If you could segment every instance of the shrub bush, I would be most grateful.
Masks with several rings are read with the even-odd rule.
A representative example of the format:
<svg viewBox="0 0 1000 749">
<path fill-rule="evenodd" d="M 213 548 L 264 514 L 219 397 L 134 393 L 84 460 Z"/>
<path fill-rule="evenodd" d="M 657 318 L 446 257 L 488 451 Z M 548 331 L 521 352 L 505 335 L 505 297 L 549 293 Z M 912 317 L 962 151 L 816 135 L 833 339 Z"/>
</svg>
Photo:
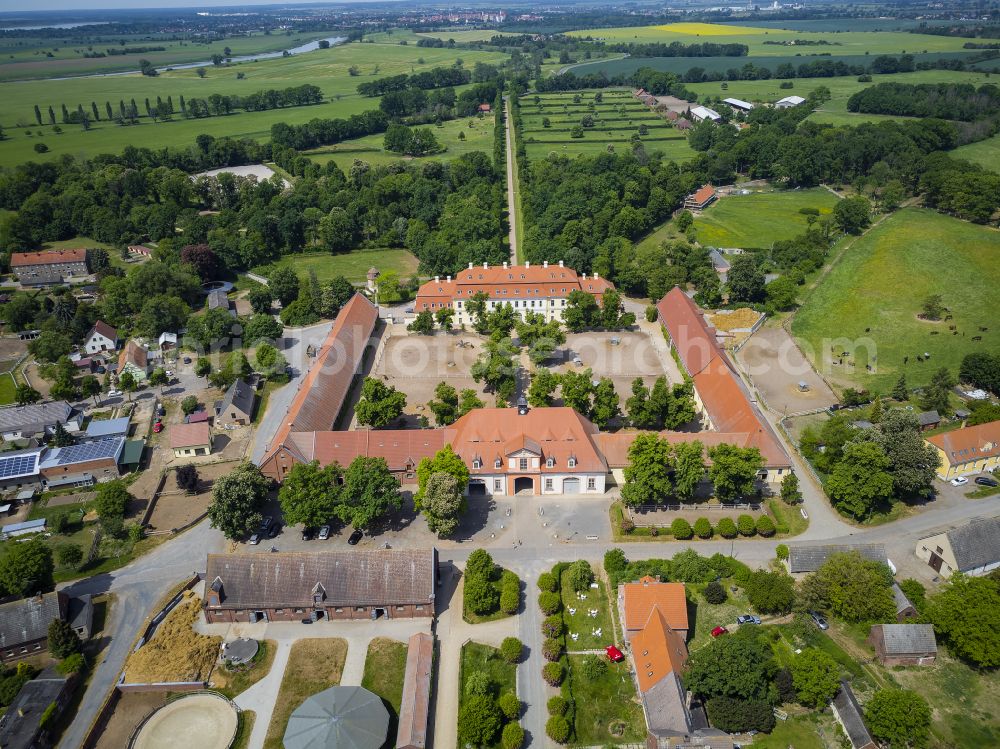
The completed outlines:
<svg viewBox="0 0 1000 749">
<path fill-rule="evenodd" d="M 693 535 L 693 531 L 690 524 L 684 518 L 677 518 L 671 523 L 670 530 L 673 537 L 680 540 L 689 540 Z"/>
<path fill-rule="evenodd" d="M 694 524 L 693 529 L 694 533 L 701 539 L 709 539 L 713 534 L 713 529 L 710 521 L 706 518 L 698 518 Z"/>
<path fill-rule="evenodd" d="M 563 624 L 561 616 L 557 614 L 544 618 L 542 625 L 542 632 L 545 637 L 550 638 L 556 638 L 561 636 L 563 632 Z"/>
<path fill-rule="evenodd" d="M 545 665 L 542 670 L 543 679 L 551 686 L 559 686 L 564 678 L 564 668 L 562 664 L 558 662 L 550 662 Z"/>
<path fill-rule="evenodd" d="M 782 668 L 777 671 L 775 675 L 775 685 L 777 689 L 779 697 L 782 703 L 792 703 L 797 701 L 797 694 L 794 688 L 792 674 L 788 668 Z"/>
<path fill-rule="evenodd" d="M 474 695 L 464 700 L 458 719 L 458 735 L 461 743 L 469 743 L 475 746 L 492 744 L 501 729 L 501 721 L 496 702 L 492 697 L 481 695 Z"/>
<path fill-rule="evenodd" d="M 723 586 L 719 582 L 713 581 L 708 583 L 704 591 L 705 600 L 710 604 L 716 605 L 724 603 L 727 599 L 727 595 Z"/>
<path fill-rule="evenodd" d="M 544 592 L 553 592 L 556 590 L 557 582 L 555 576 L 548 572 L 544 572 L 538 577 L 537 585 L 540 590 Z"/>
<path fill-rule="evenodd" d="M 520 590 L 520 580 L 516 574 L 508 570 L 504 570 L 501 576 L 500 583 L 501 588 L 513 588 L 516 590 Z"/>
<path fill-rule="evenodd" d="M 561 655 L 563 648 L 561 641 L 556 639 L 548 638 L 543 641 L 542 650 L 543 657 L 549 661 L 558 661 Z"/>
<path fill-rule="evenodd" d="M 503 749 L 520 749 L 524 741 L 524 730 L 517 722 L 511 722 L 504 726 L 501 740 Z"/>
<path fill-rule="evenodd" d="M 620 525 L 620 529 L 622 533 L 627 535 L 631 533 L 635 530 L 635 526 L 633 520 L 626 518 L 622 518 Z"/>
<path fill-rule="evenodd" d="M 594 580 L 594 574 L 589 562 L 583 560 L 579 560 L 572 563 L 568 569 L 568 577 L 571 585 L 575 591 L 580 592 L 588 589 L 591 584 Z"/>
<path fill-rule="evenodd" d="M 775 549 L 776 555 L 776 559 L 780 561 L 784 561 L 788 559 L 789 553 L 789 549 L 787 545 L 783 544 L 778 544 Z"/>
<path fill-rule="evenodd" d="M 507 637 L 502 642 L 499 649 L 501 657 L 508 663 L 516 663 L 520 661 L 523 655 L 523 644 L 517 637 Z"/>
<path fill-rule="evenodd" d="M 658 314 L 657 309 L 654 305 L 648 305 L 645 309 L 645 315 L 647 322 L 655 322 L 657 318 Z"/>
<path fill-rule="evenodd" d="M 477 671 L 467 675 L 465 682 L 465 695 L 482 695 L 491 696 L 494 691 L 494 685 L 487 673 Z"/>
<path fill-rule="evenodd" d="M 706 708 L 711 725 L 724 731 L 731 732 L 743 732 L 753 730 L 763 732 L 769 732 L 774 728 L 775 718 L 771 706 L 764 702 L 746 701 L 725 697 L 713 697 L 706 702 Z"/>
<path fill-rule="evenodd" d="M 587 657 L 583 660 L 581 669 L 585 678 L 592 681 L 599 679 L 605 675 L 607 671 L 607 660 L 602 656 L 592 655 Z"/>
<path fill-rule="evenodd" d="M 58 662 L 57 669 L 61 675 L 77 674 L 81 673 L 85 666 L 85 659 L 82 653 L 75 653 Z"/>
<path fill-rule="evenodd" d="M 776 531 L 775 525 L 771 518 L 767 515 L 763 515 L 756 521 L 756 529 L 757 533 L 764 537 L 770 537 L 774 535 Z"/>
<path fill-rule="evenodd" d="M 559 594 L 555 592 L 542 592 L 538 597 L 538 604 L 543 613 L 547 615 L 553 615 L 560 611 L 561 607 L 561 602 Z"/>
<path fill-rule="evenodd" d="M 569 706 L 563 697 L 557 695 L 552 697 L 548 701 L 547 706 L 548 712 L 550 716 L 556 715 L 560 716 L 564 716 Z"/>
<path fill-rule="evenodd" d="M 487 579 L 492 579 L 494 573 L 495 565 L 491 555 L 483 549 L 476 549 L 470 555 L 466 563 L 465 570 L 465 576 L 481 576 Z"/>
<path fill-rule="evenodd" d="M 498 700 L 498 705 L 501 711 L 508 720 L 514 720 L 519 717 L 522 706 L 520 700 L 512 693 L 508 692 L 501 695 Z"/>
<path fill-rule="evenodd" d="M 749 537 L 754 535 L 756 531 L 756 526 L 753 517 L 747 514 L 741 514 L 737 520 L 737 528 L 740 535 Z"/>
<path fill-rule="evenodd" d="M 738 530 L 734 521 L 730 518 L 722 518 L 717 525 L 716 529 L 722 537 L 729 539 L 735 538 L 738 534 Z"/>
<path fill-rule="evenodd" d="M 517 613 L 520 601 L 520 595 L 518 587 L 504 587 L 500 595 L 499 605 L 502 612 L 509 615 Z"/>
<path fill-rule="evenodd" d="M 564 716 L 551 716 L 546 723 L 546 732 L 549 738 L 558 743 L 563 744 L 568 741 L 570 732 L 570 727 L 568 722 Z"/>
<path fill-rule="evenodd" d="M 628 566 L 628 561 L 622 549 L 618 548 L 613 548 L 604 553 L 604 568 L 608 575 L 612 576 L 616 573 L 623 571 Z"/>
<path fill-rule="evenodd" d="M 496 588 L 485 578 L 478 575 L 466 577 L 464 584 L 464 595 L 465 603 L 469 610 L 478 615 L 490 614 L 498 609 L 500 595 Z"/>
</svg>

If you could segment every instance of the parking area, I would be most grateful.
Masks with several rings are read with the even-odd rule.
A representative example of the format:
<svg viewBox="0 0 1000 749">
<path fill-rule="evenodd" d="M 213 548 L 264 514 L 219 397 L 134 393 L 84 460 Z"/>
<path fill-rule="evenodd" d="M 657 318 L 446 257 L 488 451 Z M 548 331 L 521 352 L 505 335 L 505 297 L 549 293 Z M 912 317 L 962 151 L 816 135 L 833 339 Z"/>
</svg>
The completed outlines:
<svg viewBox="0 0 1000 749">
<path fill-rule="evenodd" d="M 819 376 L 792 337 L 782 327 L 771 327 L 766 325 L 757 331 L 736 355 L 739 365 L 750 377 L 755 387 L 772 411 L 788 414 L 828 407 L 840 401 L 824 380 Z"/>
<path fill-rule="evenodd" d="M 595 380 L 607 377 L 611 378 L 622 401 L 629 397 L 633 380 L 639 376 L 649 388 L 659 376 L 669 376 L 648 331 L 644 329 L 631 331 L 568 333 L 565 345 L 560 347 L 552 361 L 546 363 L 549 369 L 558 373 L 591 369 Z"/>
</svg>

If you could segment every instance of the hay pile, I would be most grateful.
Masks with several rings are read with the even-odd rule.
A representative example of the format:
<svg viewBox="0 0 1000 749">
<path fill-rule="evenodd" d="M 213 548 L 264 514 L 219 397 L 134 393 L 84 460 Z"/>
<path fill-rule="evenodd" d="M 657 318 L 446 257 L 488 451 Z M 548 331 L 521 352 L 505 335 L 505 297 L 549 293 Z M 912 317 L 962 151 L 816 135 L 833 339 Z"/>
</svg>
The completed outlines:
<svg viewBox="0 0 1000 749">
<path fill-rule="evenodd" d="M 718 331 L 727 332 L 739 329 L 747 329 L 753 326 L 761 316 L 759 312 L 749 308 L 739 308 L 729 312 L 719 312 L 709 315 L 709 321 Z"/>
<path fill-rule="evenodd" d="M 188 590 L 182 602 L 175 607 L 157 629 L 150 641 L 130 656 L 126 664 L 126 683 L 190 682 L 207 681 L 218 656 L 222 637 L 197 634 L 193 629 L 193 624 L 200 615 L 201 599 Z"/>
</svg>

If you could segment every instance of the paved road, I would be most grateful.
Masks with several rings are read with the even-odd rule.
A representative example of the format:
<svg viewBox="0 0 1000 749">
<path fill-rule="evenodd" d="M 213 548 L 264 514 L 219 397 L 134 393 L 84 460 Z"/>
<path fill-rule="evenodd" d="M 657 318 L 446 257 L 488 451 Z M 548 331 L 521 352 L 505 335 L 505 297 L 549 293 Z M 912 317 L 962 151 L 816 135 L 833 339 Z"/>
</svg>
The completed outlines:
<svg viewBox="0 0 1000 749">
<path fill-rule="evenodd" d="M 511 265 L 517 265 L 518 259 L 516 232 L 516 202 L 515 191 L 516 183 L 514 175 L 514 153 L 511 120 L 509 113 L 509 98 L 504 96 L 505 118 L 506 155 L 506 172 L 509 233 L 509 243 L 511 254 Z"/>
<path fill-rule="evenodd" d="M 270 442 L 276 432 L 298 390 L 302 378 L 316 360 L 306 356 L 306 350 L 310 344 L 317 347 L 324 341 L 332 326 L 332 322 L 326 322 L 309 327 L 293 329 L 289 328 L 284 331 L 282 352 L 292 369 L 293 374 L 288 384 L 272 392 L 269 398 L 266 411 L 255 431 L 254 442 L 250 456 L 251 460 L 256 463 L 263 457 Z"/>
<path fill-rule="evenodd" d="M 71 596 L 112 592 L 117 597 L 104 631 L 114 634 L 81 702 L 74 720 L 63 736 L 59 747 L 75 749 L 81 745 L 85 735 L 110 690 L 117 681 L 132 646 L 153 606 L 184 578 L 205 567 L 205 554 L 222 550 L 224 543 L 220 533 L 210 528 L 206 521 L 164 544 L 125 568 L 59 587 Z"/>
</svg>

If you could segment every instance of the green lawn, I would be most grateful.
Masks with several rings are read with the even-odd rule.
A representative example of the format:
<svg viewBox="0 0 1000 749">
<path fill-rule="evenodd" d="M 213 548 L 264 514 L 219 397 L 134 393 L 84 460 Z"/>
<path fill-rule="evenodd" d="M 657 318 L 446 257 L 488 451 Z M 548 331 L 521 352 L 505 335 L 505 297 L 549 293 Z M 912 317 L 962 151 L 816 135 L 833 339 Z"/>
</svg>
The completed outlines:
<svg viewBox="0 0 1000 749">
<path fill-rule="evenodd" d="M 496 696 L 506 693 L 516 693 L 516 665 L 508 663 L 501 658 L 498 649 L 484 644 L 470 641 L 462 645 L 460 665 L 459 702 L 459 713 L 466 695 L 466 680 L 470 674 L 478 672 L 486 673 L 494 687 L 493 691 Z M 501 746 L 498 732 L 497 741 L 491 746 Z"/>
<path fill-rule="evenodd" d="M 396 271 L 402 280 L 416 274 L 418 261 L 411 252 L 401 249 L 364 249 L 340 254 L 318 253 L 308 253 L 286 256 L 275 265 L 289 265 L 303 278 L 311 271 L 315 271 L 319 280 L 323 282 L 342 274 L 351 281 L 359 284 L 365 282 L 367 271 L 373 266 L 381 272 Z M 255 268 L 254 272 L 265 274 L 269 268 Z"/>
<path fill-rule="evenodd" d="M 711 632 L 716 626 L 724 626 L 731 631 L 736 629 L 736 617 L 752 612 L 752 608 L 740 587 L 734 594 L 732 587 L 738 585 L 731 578 L 720 581 L 728 594 L 725 602 L 714 605 L 706 602 L 702 593 L 704 585 L 687 585 L 690 634 L 688 644 L 689 652 L 694 652 L 712 641 Z"/>
<path fill-rule="evenodd" d="M 807 716 L 794 716 L 785 721 L 778 721 L 771 734 L 757 734 L 751 746 L 755 749 L 787 749 L 791 747 L 798 749 L 827 749 L 827 745 L 820 736 L 817 729 L 817 721 L 824 719 L 819 716 L 811 715 Z M 825 720 L 831 720 L 828 716 Z"/>
<path fill-rule="evenodd" d="M 8 372 L 4 372 L 0 374 L 0 405 L 5 405 L 13 403 L 15 399 L 16 384 L 13 378 L 13 375 Z"/>
<path fill-rule="evenodd" d="M 560 587 L 563 605 L 562 614 L 566 632 L 566 646 L 569 651 L 583 651 L 603 648 L 616 639 L 612 625 L 610 604 L 603 580 L 597 579 L 598 588 L 590 588 L 584 593 L 585 599 L 581 600 L 570 584 L 568 567 L 561 572 Z M 597 609 L 598 613 L 596 617 L 591 617 L 588 611 Z M 572 632 L 580 635 L 575 642 L 571 637 Z M 603 631 L 600 636 L 593 634 L 596 629 Z M 570 612 L 570 608 L 575 609 L 575 614 Z"/>
<path fill-rule="evenodd" d="M 903 32 L 852 32 L 828 33 L 721 24 L 677 23 L 658 26 L 588 29 L 569 32 L 573 36 L 589 36 L 609 42 L 661 43 L 741 43 L 749 45 L 749 56 L 772 56 L 784 53 L 794 54 L 800 50 L 804 58 L 811 54 L 851 55 L 962 51 L 963 39 Z M 797 47 L 777 44 L 765 44 L 765 41 L 790 41 L 794 39 L 827 40 L 830 45 Z"/>
<path fill-rule="evenodd" d="M 322 164 L 334 160 L 346 173 L 356 159 L 378 165 L 404 160 L 418 162 L 450 160 L 474 151 L 481 151 L 492 155 L 494 122 L 493 115 L 481 117 L 463 118 L 445 122 L 440 125 L 428 125 L 444 148 L 443 152 L 419 158 L 407 157 L 383 150 L 384 135 L 377 134 L 344 142 L 305 153 L 314 161 Z M 459 138 L 460 134 L 464 134 L 464 140 Z"/>
<path fill-rule="evenodd" d="M 403 690 L 408 649 L 406 644 L 382 637 L 377 637 L 369 643 L 365 664 L 362 686 L 381 698 L 389 711 L 390 721 L 385 747 L 392 747 L 398 728 L 398 722 Z"/>
<path fill-rule="evenodd" d="M 570 672 L 566 680 L 571 697 L 576 706 L 574 727 L 575 737 L 574 744 L 584 746 L 604 745 L 610 743 L 639 743 L 645 738 L 645 720 L 641 706 L 637 701 L 635 685 L 630 673 L 628 661 L 615 664 L 609 662 L 605 675 L 594 680 L 583 675 L 582 666 L 585 659 L 603 656 L 585 655 L 572 655 L 567 657 Z M 623 732 L 616 736 L 609 730 L 615 726 L 621 727 L 624 723 Z"/>
<path fill-rule="evenodd" d="M 910 387 L 927 384 L 935 370 L 945 365 L 955 374 L 965 353 L 1000 349 L 1000 328 L 995 323 L 1000 297 L 1000 235 L 995 230 L 962 221 L 925 209 L 909 208 L 897 212 L 855 243 L 807 299 L 793 320 L 792 329 L 819 370 L 840 383 L 856 383 L 886 393 L 903 372 Z M 922 301 L 931 294 L 940 294 L 954 318 L 951 322 L 928 323 L 918 319 Z M 853 351 L 854 369 L 847 366 L 851 359 L 850 353 L 842 367 L 830 352 Z M 931 353 L 929 362 L 918 363 L 915 356 Z M 950 335 L 949 326 L 955 324 L 959 335 Z M 876 366 L 873 373 L 864 368 L 869 362 Z M 980 343 L 971 339 L 981 335 Z"/>
<path fill-rule="evenodd" d="M 966 160 L 983 167 L 996 171 L 1000 171 L 1000 135 L 996 135 L 985 140 L 959 147 L 949 154 L 955 158 Z"/>
<path fill-rule="evenodd" d="M 804 232 L 807 226 L 806 216 L 800 213 L 801 208 L 816 208 L 823 214 L 829 214 L 839 199 L 825 188 L 759 192 L 748 195 L 725 196 L 718 199 L 695 219 L 698 240 L 701 244 L 724 248 L 770 248 L 774 241 L 790 239 Z"/>
<path fill-rule="evenodd" d="M 497 63 L 506 58 L 502 53 L 403 46 L 395 43 L 373 44 L 352 43 L 293 57 L 243 63 L 229 68 L 211 68 L 202 80 L 193 69 L 169 71 L 154 78 L 136 75 L 79 79 L 0 83 L 0 100 L 5 101 L 1 121 L 8 139 L 0 141 L 0 166 L 9 166 L 29 160 L 52 160 L 63 154 L 86 157 L 120 151 L 126 144 L 141 147 L 188 147 L 198 134 L 269 139 L 273 123 L 301 124 L 316 118 L 341 118 L 379 107 L 379 99 L 362 97 L 355 91 L 359 83 L 380 77 L 453 65 L 458 57 L 470 68 L 477 62 Z M 214 93 L 246 95 L 263 89 L 291 87 L 305 82 L 320 86 L 326 99 L 322 104 L 248 113 L 241 111 L 228 116 L 186 120 L 179 113 L 179 98 L 206 97 Z M 177 113 L 170 122 L 153 123 L 143 115 L 139 125 L 122 127 L 107 121 L 103 105 L 109 100 L 116 109 L 119 101 L 135 99 L 141 114 L 145 112 L 144 99 L 154 99 L 172 97 Z M 101 119 L 87 131 L 76 125 L 61 125 L 63 132 L 57 135 L 48 123 L 47 108 L 52 105 L 59 123 L 62 103 L 74 111 L 79 103 L 89 110 L 91 102 L 96 102 Z M 37 104 L 42 108 L 45 126 L 37 126 L 33 107 Z M 41 140 L 50 150 L 40 155 L 32 147 Z M 357 65 L 361 75 L 351 76 L 347 69 Z M 244 74 L 244 79 L 236 79 L 237 72 Z"/>
</svg>

